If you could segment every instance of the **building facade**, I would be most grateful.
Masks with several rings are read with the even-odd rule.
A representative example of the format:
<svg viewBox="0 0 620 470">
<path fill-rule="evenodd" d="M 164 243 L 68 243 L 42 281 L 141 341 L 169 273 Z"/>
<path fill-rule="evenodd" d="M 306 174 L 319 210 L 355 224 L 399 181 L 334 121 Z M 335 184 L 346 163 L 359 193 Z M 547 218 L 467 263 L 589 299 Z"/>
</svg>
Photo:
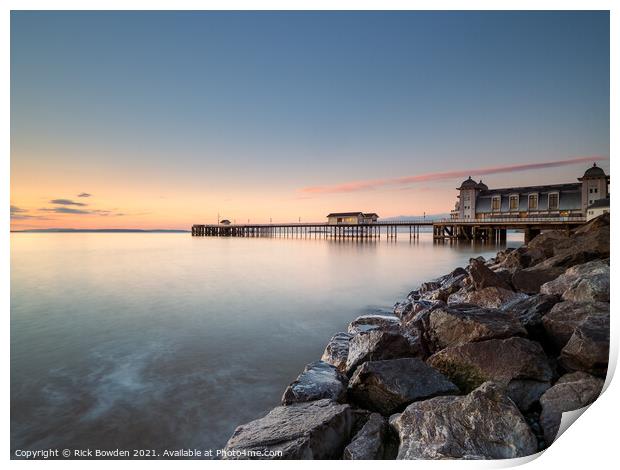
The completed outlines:
<svg viewBox="0 0 620 470">
<path fill-rule="evenodd" d="M 341 213 L 331 213 L 327 215 L 328 223 L 329 225 L 350 224 L 369 224 L 376 223 L 378 219 L 378 215 L 375 213 L 351 212 L 345 212 Z"/>
<path fill-rule="evenodd" d="M 461 183 L 457 189 L 459 193 L 455 208 L 451 213 L 451 218 L 463 220 L 490 219 L 533 218 L 587 217 L 588 207 L 592 206 L 596 201 L 609 197 L 609 176 L 605 174 L 604 170 L 594 164 L 575 183 L 571 183 L 537 186 L 528 186 L 494 189 L 490 189 L 482 181 L 476 182 L 470 177 Z"/>
</svg>

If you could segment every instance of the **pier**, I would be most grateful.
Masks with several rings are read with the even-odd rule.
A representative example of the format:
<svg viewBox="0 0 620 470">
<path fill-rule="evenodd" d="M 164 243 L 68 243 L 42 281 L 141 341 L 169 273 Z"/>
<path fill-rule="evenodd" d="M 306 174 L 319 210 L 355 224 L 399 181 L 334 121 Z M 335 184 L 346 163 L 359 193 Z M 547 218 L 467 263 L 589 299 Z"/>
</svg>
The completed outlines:
<svg viewBox="0 0 620 470">
<path fill-rule="evenodd" d="M 258 237 L 348 239 L 358 240 L 387 239 L 395 239 L 408 236 L 410 240 L 419 239 L 421 227 L 432 227 L 433 239 L 438 242 L 445 241 L 469 241 L 499 243 L 506 242 L 507 230 L 516 230 L 524 233 L 525 244 L 544 230 L 554 230 L 561 229 L 570 230 L 578 227 L 586 222 L 585 217 L 527 218 L 467 219 L 447 219 L 431 220 L 425 219 L 394 222 L 380 221 L 369 224 L 331 224 L 323 222 L 308 223 L 232 224 L 197 224 L 192 226 L 192 236 L 220 237 Z"/>
<path fill-rule="evenodd" d="M 314 223 L 251 224 L 200 224 L 192 226 L 192 236 L 239 237 L 261 237 L 347 239 L 365 240 L 385 238 L 390 239 L 395 239 L 399 236 L 407 236 L 411 239 L 418 239 L 420 235 L 420 227 L 433 227 L 433 220 L 421 220 L 398 222 L 376 222 L 369 224 L 329 224 L 324 222 Z"/>
</svg>

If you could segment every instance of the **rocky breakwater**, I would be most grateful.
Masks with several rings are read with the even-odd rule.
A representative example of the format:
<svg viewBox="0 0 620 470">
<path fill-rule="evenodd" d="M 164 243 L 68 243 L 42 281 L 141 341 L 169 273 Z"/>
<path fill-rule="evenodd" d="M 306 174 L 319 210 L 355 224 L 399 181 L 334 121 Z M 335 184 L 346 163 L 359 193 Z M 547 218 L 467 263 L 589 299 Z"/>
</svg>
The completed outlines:
<svg viewBox="0 0 620 470">
<path fill-rule="evenodd" d="M 609 344 L 609 215 L 604 215 L 573 231 L 556 231 L 541 233 L 526 246 L 502 251 L 493 259 L 471 259 L 468 266 L 423 284 L 394 306 L 394 315 L 365 315 L 354 320 L 345 331 L 333 335 L 320 361 L 311 363 L 285 391 L 280 405 L 263 417 L 238 427 L 226 446 L 230 458 L 345 459 L 487 459 L 515 458 L 530 455 L 551 445 L 558 431 L 562 413 L 589 405 L 600 395 L 607 369 Z"/>
</svg>

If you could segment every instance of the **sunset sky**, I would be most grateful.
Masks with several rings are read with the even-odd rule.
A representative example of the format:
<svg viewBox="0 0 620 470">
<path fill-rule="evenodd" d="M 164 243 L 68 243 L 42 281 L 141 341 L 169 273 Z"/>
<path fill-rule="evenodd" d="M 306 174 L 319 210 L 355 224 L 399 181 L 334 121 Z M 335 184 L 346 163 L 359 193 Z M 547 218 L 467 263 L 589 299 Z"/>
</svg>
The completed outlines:
<svg viewBox="0 0 620 470">
<path fill-rule="evenodd" d="M 454 205 L 457 185 L 470 175 L 492 187 L 573 182 L 595 161 L 609 173 L 609 15 L 605 12 L 457 12 L 278 13 L 274 12 L 57 12 L 13 12 L 11 20 L 11 195 L 12 229 L 59 227 L 82 228 L 188 228 L 194 223 L 215 223 L 218 215 L 238 222 L 301 221 L 322 221 L 330 211 L 373 211 L 384 217 L 448 212 Z"/>
</svg>

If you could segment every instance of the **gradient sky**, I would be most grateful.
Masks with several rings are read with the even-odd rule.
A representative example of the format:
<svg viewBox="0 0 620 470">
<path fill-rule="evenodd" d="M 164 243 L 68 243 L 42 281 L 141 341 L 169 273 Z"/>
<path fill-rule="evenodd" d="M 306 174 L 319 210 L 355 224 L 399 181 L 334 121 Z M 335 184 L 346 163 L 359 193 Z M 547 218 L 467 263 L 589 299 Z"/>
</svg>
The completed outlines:
<svg viewBox="0 0 620 470">
<path fill-rule="evenodd" d="M 453 208 L 457 185 L 470 174 L 493 187 L 575 181 L 594 160 L 609 172 L 609 14 L 602 12 L 13 12 L 11 16 L 11 196 L 13 229 L 40 227 L 105 228 L 188 228 L 194 223 L 214 223 L 218 215 L 237 221 L 323 221 L 328 211 L 377 211 L 382 217 L 447 212 Z"/>
</svg>

